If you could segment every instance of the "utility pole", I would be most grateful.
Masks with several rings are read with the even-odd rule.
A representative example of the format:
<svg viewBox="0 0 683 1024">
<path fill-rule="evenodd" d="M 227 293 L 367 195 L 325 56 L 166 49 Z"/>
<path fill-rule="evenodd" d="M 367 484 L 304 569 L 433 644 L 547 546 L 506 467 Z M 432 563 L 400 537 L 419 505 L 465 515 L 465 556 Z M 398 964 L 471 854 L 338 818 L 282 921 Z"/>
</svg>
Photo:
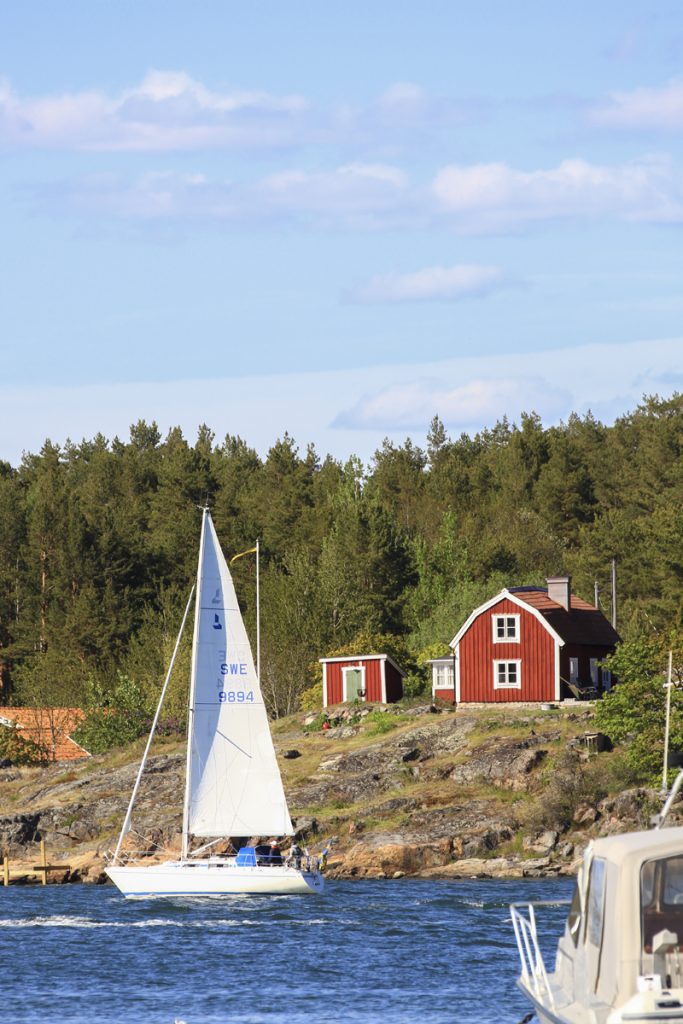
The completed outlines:
<svg viewBox="0 0 683 1024">
<path fill-rule="evenodd" d="M 595 608 L 599 608 L 599 585 L 597 579 L 594 583 L 594 604 Z"/>
<path fill-rule="evenodd" d="M 617 625 L 617 604 L 616 581 L 616 559 L 612 557 L 611 568 L 612 603 L 612 626 L 616 631 Z"/>
</svg>

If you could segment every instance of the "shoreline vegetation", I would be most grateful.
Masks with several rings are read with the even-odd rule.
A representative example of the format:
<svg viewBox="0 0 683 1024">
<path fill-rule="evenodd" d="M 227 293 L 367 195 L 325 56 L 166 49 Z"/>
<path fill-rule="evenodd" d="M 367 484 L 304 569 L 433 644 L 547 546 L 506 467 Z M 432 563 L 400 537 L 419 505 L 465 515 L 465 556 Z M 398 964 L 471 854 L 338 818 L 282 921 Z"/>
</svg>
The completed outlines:
<svg viewBox="0 0 683 1024">
<path fill-rule="evenodd" d="M 411 706 L 344 706 L 330 710 L 329 729 L 321 730 L 321 715 L 298 713 L 275 723 L 274 738 L 298 837 L 314 852 L 329 847 L 327 874 L 333 878 L 555 877 L 575 874 L 585 844 L 593 837 L 645 826 L 659 803 L 656 791 L 643 787 L 624 788 L 621 752 L 596 751 L 594 707 L 579 702 L 543 710 L 537 705 L 453 708 L 416 703 Z M 0 768 L 4 812 L 0 822 L 0 848 L 9 854 L 13 884 L 39 878 L 29 870 L 39 862 L 39 840 L 46 842 L 49 862 L 70 866 L 50 872 L 49 882 L 104 882 L 105 853 L 114 847 L 138 765 L 140 741 L 77 763 Z M 128 847 L 143 853 L 147 861 L 178 852 L 184 755 L 177 738 L 160 737 L 143 780 Z"/>
<path fill-rule="evenodd" d="M 471 435 L 451 438 L 435 415 L 424 448 L 385 441 L 368 466 L 352 455 L 345 463 L 299 447 L 287 433 L 262 457 L 238 436 L 217 440 L 205 424 L 191 445 L 175 427 L 164 438 L 154 422 L 133 423 L 128 440 L 103 438 L 45 445 L 15 467 L 0 461 L 0 696 L 2 705 L 40 709 L 55 727 L 60 708 L 84 714 L 72 738 L 94 756 L 82 763 L 46 764 L 57 745 L 23 741 L 19 729 L 0 727 L 0 850 L 37 864 L 35 843 L 45 838 L 50 862 L 71 864 L 73 878 L 97 879 L 105 850 L 114 845 L 194 576 L 200 507 L 208 504 L 227 558 L 260 548 L 261 687 L 273 725 L 287 793 L 303 839 L 314 850 L 330 844 L 329 872 L 354 877 L 467 872 L 471 874 L 570 872 L 590 835 L 646 824 L 661 774 L 667 656 L 673 650 L 674 683 L 683 681 L 683 395 L 645 396 L 640 406 L 607 427 L 589 413 L 546 428 L 534 412 Z M 619 647 L 606 664 L 619 684 L 594 707 L 566 704 L 552 711 L 516 705 L 430 710 L 430 659 L 439 658 L 470 612 L 508 585 L 541 585 L 549 575 L 571 575 L 573 591 L 612 617 L 611 564 L 616 564 Z M 167 695 L 135 840 L 149 856 L 178 842 L 191 631 L 185 630 Z M 331 712 L 330 730 L 321 730 L 322 687 L 320 657 L 386 652 L 406 671 L 403 702 L 387 708 L 351 707 Z M 233 563 L 235 586 L 253 647 L 257 633 L 255 559 L 249 555 Z M 683 751 L 683 687 L 672 688 L 670 751 Z M 587 747 L 586 732 L 606 733 L 615 747 L 596 754 Z"/>
</svg>

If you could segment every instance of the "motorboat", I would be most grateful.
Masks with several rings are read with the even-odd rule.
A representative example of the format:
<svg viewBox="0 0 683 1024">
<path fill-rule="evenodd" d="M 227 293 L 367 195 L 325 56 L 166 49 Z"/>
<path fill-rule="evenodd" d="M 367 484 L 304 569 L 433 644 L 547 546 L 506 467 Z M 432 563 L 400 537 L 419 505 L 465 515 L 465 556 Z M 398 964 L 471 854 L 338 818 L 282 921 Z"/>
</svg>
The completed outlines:
<svg viewBox="0 0 683 1024">
<path fill-rule="evenodd" d="M 548 910 L 549 902 L 517 903 L 511 906 L 512 921 L 521 963 L 518 985 L 533 1005 L 540 1024 L 666 1024 L 683 1023 L 683 827 L 662 827 L 683 779 L 681 772 L 661 813 L 654 818 L 652 829 L 596 839 L 586 848 L 563 931 L 557 946 L 554 970 L 547 970 L 539 937 L 539 920 Z"/>
</svg>

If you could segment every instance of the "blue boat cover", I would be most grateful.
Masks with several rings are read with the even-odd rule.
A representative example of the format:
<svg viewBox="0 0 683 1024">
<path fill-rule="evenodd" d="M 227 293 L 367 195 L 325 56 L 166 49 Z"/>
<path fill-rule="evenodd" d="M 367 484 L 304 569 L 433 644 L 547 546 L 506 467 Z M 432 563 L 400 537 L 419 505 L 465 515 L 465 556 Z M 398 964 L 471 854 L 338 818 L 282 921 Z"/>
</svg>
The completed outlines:
<svg viewBox="0 0 683 1024">
<path fill-rule="evenodd" d="M 243 847 L 238 851 L 235 863 L 239 866 L 257 866 L 256 852 L 254 847 Z"/>
</svg>

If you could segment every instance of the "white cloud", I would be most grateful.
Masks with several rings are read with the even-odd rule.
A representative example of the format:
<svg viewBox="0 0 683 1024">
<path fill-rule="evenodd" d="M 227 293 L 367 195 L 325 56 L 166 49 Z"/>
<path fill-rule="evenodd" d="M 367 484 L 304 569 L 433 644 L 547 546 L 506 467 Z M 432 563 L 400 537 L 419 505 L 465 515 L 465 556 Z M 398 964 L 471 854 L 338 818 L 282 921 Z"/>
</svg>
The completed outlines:
<svg viewBox="0 0 683 1024">
<path fill-rule="evenodd" d="M 294 95 L 277 96 L 258 91 L 213 92 L 185 73 L 153 70 L 135 87 L 114 98 L 95 90 L 54 96 L 19 97 L 6 82 L 0 88 L 0 143 L 5 146 L 27 146 L 69 148 L 87 150 L 158 151 L 237 146 L 269 146 L 288 145 L 301 135 L 301 120 L 309 105 L 303 97 Z"/>
<path fill-rule="evenodd" d="M 492 266 L 461 264 L 448 267 L 434 266 L 410 273 L 389 273 L 375 276 L 349 293 L 349 300 L 361 303 L 387 303 L 425 301 L 455 301 L 471 296 L 480 296 L 505 286 L 505 276 L 500 268 Z"/>
<path fill-rule="evenodd" d="M 464 429 L 473 424 L 494 423 L 505 415 L 510 419 L 518 419 L 521 413 L 534 411 L 543 417 L 556 415 L 558 410 L 565 414 L 571 409 L 571 394 L 538 377 L 473 378 L 455 386 L 444 386 L 443 382 L 433 379 L 419 379 L 389 386 L 371 395 L 364 396 L 353 406 L 341 412 L 332 425 L 352 429 L 397 430 L 424 429 L 436 412 L 448 428 Z"/>
<path fill-rule="evenodd" d="M 420 86 L 409 82 L 394 83 L 379 97 L 360 107 L 344 103 L 335 108 L 315 111 L 304 96 L 293 94 L 276 95 L 262 90 L 213 90 L 183 71 L 150 70 L 140 83 L 113 96 L 96 89 L 57 95 L 21 96 L 5 81 L 0 81 L 0 145 L 103 151 L 156 152 L 221 148 L 275 148 L 310 144 L 362 148 L 364 152 L 378 155 L 430 147 L 441 134 L 467 121 L 482 118 L 482 103 L 429 96 Z"/>
<path fill-rule="evenodd" d="M 239 434 L 262 454 L 287 430 L 302 446 L 311 441 L 321 450 L 344 460 L 354 452 L 367 462 L 386 436 L 400 444 L 409 430 L 417 444 L 422 443 L 435 413 L 453 430 L 474 432 L 493 425 L 505 415 L 514 419 L 521 410 L 540 412 L 546 425 L 556 424 L 572 411 L 584 413 L 589 409 L 607 421 L 636 407 L 644 394 L 671 394 L 683 378 L 683 338 L 614 345 L 579 346 L 565 349 L 454 358 L 437 363 L 386 365 L 327 372 L 121 384 L 92 384 L 80 387 L 17 387 L 0 383 L 0 457 L 17 465 L 23 450 L 38 452 L 47 436 L 57 443 L 96 435 L 127 437 L 130 424 L 141 418 L 157 421 L 162 432 L 178 424 L 189 438 L 194 437 L 199 423 L 207 422 L 220 440 L 226 433 Z"/>
<path fill-rule="evenodd" d="M 258 183 L 257 190 L 268 204 L 290 210 L 297 209 L 303 211 L 324 213 L 345 212 L 379 213 L 395 206 L 397 200 L 402 200 L 407 191 L 408 179 L 402 170 L 388 165 L 353 163 L 322 172 L 290 171 L 272 175 Z"/>
<path fill-rule="evenodd" d="M 396 163 L 355 161 L 313 171 L 295 166 L 251 180 L 214 179 L 201 172 L 154 171 L 132 179 L 116 174 L 94 175 L 68 181 L 28 186 L 23 190 L 34 197 L 40 212 L 59 216 L 110 217 L 123 221 L 213 224 L 285 222 L 316 228 L 394 229 L 445 226 L 464 236 L 518 231 L 554 219 L 617 220 L 675 224 L 683 221 L 683 175 L 667 160 L 654 158 L 620 165 L 600 166 L 581 160 L 567 160 L 552 169 L 521 171 L 502 163 L 446 166 L 436 174 L 429 189 L 416 182 Z M 377 288 L 392 289 L 391 281 L 377 281 Z M 449 268 L 432 268 L 432 274 Z"/>
<path fill-rule="evenodd" d="M 428 101 L 428 97 L 425 91 L 421 87 L 414 83 L 406 82 L 397 82 L 390 87 L 379 97 L 378 105 L 387 108 L 403 108 L 406 106 L 423 105 Z"/>
<path fill-rule="evenodd" d="M 369 228 L 398 222 L 406 217 L 411 205 L 408 179 L 400 169 L 386 165 L 356 163 L 313 173 L 301 170 L 286 171 L 249 182 L 210 179 L 199 173 L 153 172 L 130 181 L 118 175 L 102 174 L 46 186 L 33 187 L 30 191 L 40 212 L 88 218 L 96 217 L 142 223 L 178 223 L 221 224 L 273 221 L 299 222 L 309 226 L 339 225 Z"/>
<path fill-rule="evenodd" d="M 521 171 L 502 163 L 470 165 L 453 165 L 443 168 L 433 180 L 433 192 L 444 213 L 452 218 L 455 228 L 473 233 L 514 229 L 535 222 L 561 218 L 614 216 L 628 220 L 678 221 L 683 220 L 683 182 L 668 161 L 654 159 L 611 166 L 594 165 L 580 159 L 572 159 L 546 170 Z"/>
<path fill-rule="evenodd" d="M 627 92 L 616 91 L 610 94 L 610 100 L 589 110 L 589 118 L 594 124 L 632 128 L 661 129 L 677 131 L 683 130 L 683 79 L 675 78 L 662 87 L 643 87 Z"/>
</svg>

